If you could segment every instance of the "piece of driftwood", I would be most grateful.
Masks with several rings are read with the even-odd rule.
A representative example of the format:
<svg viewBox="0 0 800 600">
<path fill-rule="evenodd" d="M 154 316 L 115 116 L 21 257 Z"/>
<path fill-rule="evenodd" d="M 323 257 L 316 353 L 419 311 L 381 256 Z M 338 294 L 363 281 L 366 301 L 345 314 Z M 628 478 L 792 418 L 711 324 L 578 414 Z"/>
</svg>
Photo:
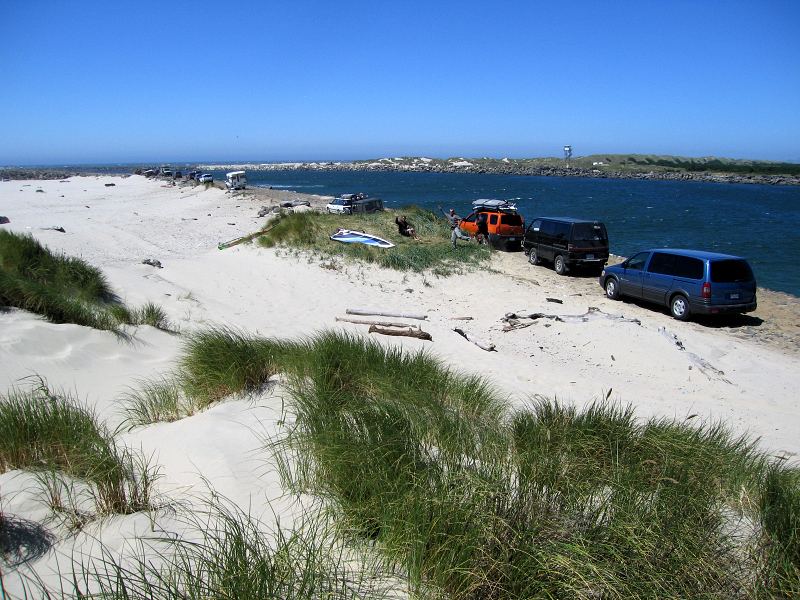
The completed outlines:
<svg viewBox="0 0 800 600">
<path fill-rule="evenodd" d="M 554 303 L 563 304 L 563 300 L 556 298 L 546 297 L 546 301 L 549 302 Z"/>
<path fill-rule="evenodd" d="M 377 333 L 390 336 L 400 336 L 411 337 L 425 340 L 432 341 L 432 336 L 427 332 L 423 331 L 419 328 L 411 327 L 401 329 L 387 328 L 374 324 L 369 327 L 368 333 Z"/>
<path fill-rule="evenodd" d="M 346 312 L 348 314 L 366 316 L 378 316 L 402 318 L 407 318 L 419 320 L 427 320 L 427 315 L 415 313 L 407 313 L 384 311 L 369 309 L 347 309 Z"/>
<path fill-rule="evenodd" d="M 680 352 L 685 352 L 690 364 L 690 369 L 694 366 L 710 380 L 716 379 L 733 386 L 731 381 L 725 377 L 725 372 L 715 367 L 705 359 L 694 353 L 687 350 L 681 340 L 673 333 L 668 331 L 663 326 L 658 330 L 663 336 L 677 347 Z"/>
<path fill-rule="evenodd" d="M 341 322 L 345 322 L 354 324 L 371 325 L 375 325 L 387 327 L 399 327 L 403 328 L 414 327 L 419 330 L 420 326 L 411 324 L 387 321 L 373 321 L 356 319 L 352 319 L 341 317 L 336 317 L 335 320 Z"/>
<path fill-rule="evenodd" d="M 221 250 L 229 248 L 254 239 L 269 232 L 275 225 L 271 226 L 258 231 L 226 242 L 222 242 L 218 244 L 218 249 Z M 229 225 L 233 225 L 230 222 Z"/>
<path fill-rule="evenodd" d="M 579 315 L 555 315 L 535 312 L 513 312 L 507 313 L 501 320 L 506 322 L 510 322 L 514 320 L 525 319 L 535 320 L 544 318 L 554 320 L 558 322 L 566 322 L 570 323 L 583 322 L 600 318 L 633 323 L 641 326 L 641 321 L 638 319 L 627 318 L 622 315 L 613 315 L 602 311 L 596 307 L 589 306 L 585 314 Z"/>
<path fill-rule="evenodd" d="M 461 317 L 452 317 L 453 320 L 472 321 L 471 320 L 475 319 L 471 316 L 463 316 Z"/>
<path fill-rule="evenodd" d="M 454 328 L 453 331 L 454 331 L 466 339 L 480 348 L 486 351 L 496 351 L 495 345 L 491 343 L 476 337 L 469 333 L 459 328 Z"/>
</svg>

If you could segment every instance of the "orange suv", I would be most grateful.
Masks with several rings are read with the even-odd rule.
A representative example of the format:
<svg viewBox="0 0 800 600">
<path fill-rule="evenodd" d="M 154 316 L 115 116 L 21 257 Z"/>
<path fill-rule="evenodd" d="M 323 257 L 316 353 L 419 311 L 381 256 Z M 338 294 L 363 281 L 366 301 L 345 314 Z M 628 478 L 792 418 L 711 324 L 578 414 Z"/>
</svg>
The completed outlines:
<svg viewBox="0 0 800 600">
<path fill-rule="evenodd" d="M 459 227 L 466 233 L 474 237 L 478 232 L 478 220 L 486 218 L 488 242 L 495 248 L 507 250 L 520 250 L 524 231 L 524 218 L 516 211 L 516 205 L 503 200 L 477 200 L 473 203 L 473 212 L 461 220 Z"/>
</svg>

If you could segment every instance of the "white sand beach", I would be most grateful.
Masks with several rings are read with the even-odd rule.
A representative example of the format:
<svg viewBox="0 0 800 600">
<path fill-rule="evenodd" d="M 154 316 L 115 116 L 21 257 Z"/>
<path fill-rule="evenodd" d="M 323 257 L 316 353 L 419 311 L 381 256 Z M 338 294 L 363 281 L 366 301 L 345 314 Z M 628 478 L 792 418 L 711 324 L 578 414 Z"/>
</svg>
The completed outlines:
<svg viewBox="0 0 800 600">
<path fill-rule="evenodd" d="M 550 268 L 530 266 L 522 253 L 494 253 L 490 270 L 443 277 L 405 273 L 293 251 L 246 244 L 219 251 L 216 244 L 259 229 L 265 220 L 257 215 L 260 206 L 302 196 L 289 192 L 270 191 L 232 196 L 217 188 L 175 187 L 141 177 L 88 177 L 64 180 L 0 182 L 0 214 L 11 220 L 1 228 L 30 234 L 52 249 L 81 257 L 104 272 L 121 299 L 136 305 L 151 301 L 161 305 L 182 334 L 219 324 L 270 337 L 301 338 L 329 328 L 367 335 L 366 326 L 337 322 L 350 307 L 425 313 L 422 327 L 434 341 L 377 336 L 382 343 L 429 351 L 455 369 L 485 375 L 517 406 L 537 394 L 580 405 L 605 398 L 634 406 L 637 415 L 724 422 L 735 432 L 759 438 L 762 449 L 795 462 L 800 451 L 800 311 L 796 298 L 762 291 L 757 312 L 740 326 L 713 327 L 705 323 L 682 323 L 651 307 L 606 299 L 594 278 L 559 277 Z M 262 449 L 264 436 L 279 437 L 284 430 L 284 395 L 279 384 L 254 398 L 231 398 L 186 419 L 121 432 L 124 444 L 145 451 L 162 470 L 158 490 L 176 501 L 193 501 L 208 493 L 207 480 L 217 491 L 260 518 L 278 514 L 286 526 L 303 510 L 303 503 L 284 496 L 277 472 Z M 140 380 L 171 372 L 181 351 L 182 337 L 145 326 L 131 329 L 132 341 L 123 341 L 111 333 L 74 325 L 57 325 L 22 310 L 0 311 L 0 392 L 26 385 L 25 378 L 40 375 L 54 388 L 65 388 L 96 409 L 113 429 L 122 422 L 121 396 Z M 95 522 L 75 537 L 56 529 L 53 549 L 26 565 L 50 582 L 76 548 L 88 549 L 96 538 L 123 552 L 152 526 L 143 514 Z M 3 511 L 25 519 L 42 520 L 47 510 L 37 501 L 29 476 L 16 471 L 0 474 Z M 504 331 L 505 313 L 536 312 L 560 318 L 539 318 L 526 327 Z M 485 352 L 452 331 L 457 326 L 496 345 L 496 352 Z M 8 575 L 6 585 L 13 596 L 19 582 Z M 160 261 L 163 269 L 141 264 L 147 258 Z M 170 528 L 166 517 L 159 527 Z"/>
</svg>

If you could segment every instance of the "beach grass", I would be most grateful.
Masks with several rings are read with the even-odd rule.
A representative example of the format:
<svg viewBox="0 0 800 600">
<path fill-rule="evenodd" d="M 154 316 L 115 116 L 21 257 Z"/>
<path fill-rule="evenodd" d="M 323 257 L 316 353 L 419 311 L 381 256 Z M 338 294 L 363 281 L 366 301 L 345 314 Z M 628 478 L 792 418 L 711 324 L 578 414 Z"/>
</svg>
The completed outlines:
<svg viewBox="0 0 800 600">
<path fill-rule="evenodd" d="M 438 275 L 445 276 L 462 268 L 477 265 L 489 259 L 491 250 L 486 246 L 461 242 L 454 249 L 450 242 L 450 228 L 446 221 L 430 211 L 411 206 L 396 211 L 385 211 L 362 215 L 347 215 L 306 212 L 280 215 L 267 233 L 259 238 L 259 243 L 266 247 L 281 246 L 298 248 L 318 252 L 325 256 L 342 256 L 400 271 L 420 272 L 435 268 Z M 359 244 L 349 244 L 329 240 L 338 228 L 362 231 L 381 237 L 397 245 L 393 248 L 383 249 Z M 403 213 L 415 228 L 420 241 L 399 235 L 394 218 Z"/>
<path fill-rule="evenodd" d="M 190 401 L 184 395 L 180 383 L 176 378 L 168 376 L 140 381 L 122 396 L 125 415 L 125 424 L 129 429 L 158 422 L 171 422 L 192 414 L 194 411 Z"/>
<path fill-rule="evenodd" d="M 178 517 L 184 535 L 180 537 L 153 536 L 141 542 L 134 556 L 122 560 L 117 552 L 104 547 L 102 556 L 91 559 L 80 556 L 72 556 L 72 578 L 65 577 L 56 591 L 40 579 L 30 577 L 24 580 L 24 589 L 31 597 L 52 598 L 103 598 L 107 600 L 119 600 L 135 598 L 157 598 L 163 600 L 197 600 L 211 598 L 245 600 L 259 600 L 268 598 L 345 600 L 376 599 L 399 596 L 389 594 L 393 587 L 397 590 L 397 579 L 384 572 L 380 561 L 375 560 L 367 549 L 356 551 L 343 545 L 336 525 L 322 513 L 299 517 L 288 530 L 277 521 L 270 527 L 213 493 L 206 506 L 196 511 L 184 512 Z"/>
<path fill-rule="evenodd" d="M 40 380 L 27 390 L 13 389 L 8 393 L 0 396 L 0 470 L 4 472 L 16 469 L 50 473 L 51 478 L 41 477 L 39 482 L 52 483 L 48 489 L 72 489 L 69 484 L 55 485 L 53 477 L 63 477 L 83 482 L 90 486 L 88 491 L 99 514 L 128 514 L 147 509 L 151 502 L 152 486 L 157 475 L 147 460 L 138 453 L 117 444 L 109 431 L 93 411 L 69 394 L 51 390 L 44 381 Z M 55 500 L 50 504 L 58 505 L 59 501 Z"/>
<path fill-rule="evenodd" d="M 180 362 L 178 376 L 185 394 L 198 410 L 231 394 L 256 392 L 265 386 L 270 378 L 278 372 L 278 358 L 292 352 L 293 344 L 252 336 L 235 329 L 217 327 L 198 332 L 187 339 Z"/>
<path fill-rule="evenodd" d="M 364 339 L 328 333 L 315 337 L 306 347 L 315 360 L 306 360 L 290 381 L 298 421 L 284 448 L 293 458 L 281 462 L 284 481 L 291 489 L 326 497 L 350 527 L 378 546 L 399 570 L 407 574 L 414 593 L 434 589 L 451 598 L 596 597 L 771 597 L 795 590 L 800 566 L 796 557 L 797 483 L 794 472 L 770 463 L 747 438 L 731 436 L 724 427 L 658 419 L 640 422 L 629 408 L 600 402 L 580 410 L 538 398 L 527 408 L 508 414 L 504 401 L 487 381 L 449 371 L 425 353 L 407 355 Z"/>
<path fill-rule="evenodd" d="M 0 306 L 17 307 L 43 316 L 54 323 L 72 323 L 104 330 L 118 331 L 121 324 L 141 325 L 146 324 L 168 331 L 170 326 L 163 309 L 152 303 L 133 309 L 124 305 L 114 293 L 102 272 L 81 259 L 52 252 L 29 235 L 0 230 Z"/>
</svg>

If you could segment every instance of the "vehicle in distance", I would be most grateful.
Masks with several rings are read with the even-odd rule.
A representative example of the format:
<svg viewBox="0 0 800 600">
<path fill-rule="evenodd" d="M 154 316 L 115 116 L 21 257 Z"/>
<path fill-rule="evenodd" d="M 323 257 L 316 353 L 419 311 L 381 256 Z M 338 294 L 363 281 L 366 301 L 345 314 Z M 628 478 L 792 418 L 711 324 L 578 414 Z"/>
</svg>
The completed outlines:
<svg viewBox="0 0 800 600">
<path fill-rule="evenodd" d="M 526 230 L 522 243 L 523 249 L 532 265 L 536 265 L 544 261 L 552 263 L 556 272 L 560 275 L 564 275 L 574 267 L 583 267 L 593 271 L 595 275 L 601 272 L 609 256 L 609 243 L 606 228 L 602 222 L 564 217 L 540 217 L 533 220 Z"/>
<path fill-rule="evenodd" d="M 731 255 L 693 250 L 667 249 L 652 249 L 637 253 L 618 265 L 606 267 L 598 279 L 608 298 L 617 300 L 622 296 L 640 299 L 667 307 L 673 317 L 679 320 L 687 320 L 694 314 L 746 313 L 755 310 L 757 306 L 755 277 L 749 263 L 743 258 Z"/>
<path fill-rule="evenodd" d="M 384 207 L 382 199 L 378 198 L 373 198 L 364 193 L 357 193 L 355 194 L 344 194 L 339 197 L 334 199 L 326 205 L 326 211 L 331 214 L 345 214 L 368 213 L 382 211 Z"/>
<path fill-rule="evenodd" d="M 519 250 L 524 230 L 524 221 L 522 216 L 517 212 L 516 205 L 503 200 L 491 200 L 481 199 L 472 202 L 473 211 L 459 222 L 459 228 L 466 233 L 473 237 L 477 236 L 479 226 L 478 222 L 480 218 L 486 220 L 488 243 L 497 249 L 512 250 Z"/>
<path fill-rule="evenodd" d="M 213 182 L 213 178 L 212 174 L 204 173 L 206 174 L 199 175 L 196 180 L 202 183 L 206 183 Z"/>
</svg>

